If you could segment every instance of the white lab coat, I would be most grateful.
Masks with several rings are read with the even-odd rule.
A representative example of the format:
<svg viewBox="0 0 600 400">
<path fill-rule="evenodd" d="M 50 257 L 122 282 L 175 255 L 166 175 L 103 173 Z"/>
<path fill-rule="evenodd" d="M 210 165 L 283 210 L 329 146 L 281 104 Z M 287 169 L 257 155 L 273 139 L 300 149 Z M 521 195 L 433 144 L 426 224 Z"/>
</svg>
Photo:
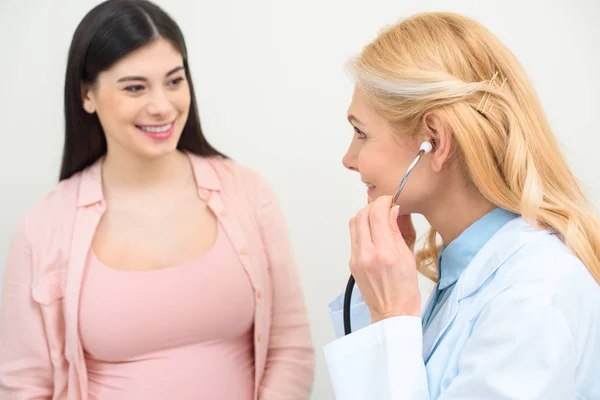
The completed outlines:
<svg viewBox="0 0 600 400">
<path fill-rule="evenodd" d="M 337 339 L 325 347 L 325 355 L 334 391 L 338 400 L 519 399 L 530 400 L 600 399 L 600 288 L 580 260 L 572 255 L 560 240 L 550 232 L 534 230 L 520 218 L 516 218 L 498 231 L 483 247 L 460 277 L 449 298 L 423 333 L 420 317 L 393 317 L 371 325 L 368 309 L 356 288 L 351 313 L 354 333 Z M 338 336 L 343 336 L 342 301 L 341 296 L 329 306 Z M 430 298 L 426 308 L 433 306 Z"/>
</svg>

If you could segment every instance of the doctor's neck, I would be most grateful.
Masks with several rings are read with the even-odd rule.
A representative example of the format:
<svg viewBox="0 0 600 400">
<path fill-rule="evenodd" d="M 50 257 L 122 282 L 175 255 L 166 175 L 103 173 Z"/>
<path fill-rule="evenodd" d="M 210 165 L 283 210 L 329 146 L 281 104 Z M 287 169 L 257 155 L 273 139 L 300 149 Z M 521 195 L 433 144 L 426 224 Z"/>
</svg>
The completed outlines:
<svg viewBox="0 0 600 400">
<path fill-rule="evenodd" d="M 437 201 L 432 201 L 423 214 L 430 224 L 441 236 L 444 244 L 447 245 L 454 240 L 465 230 L 475 222 L 497 207 L 487 200 L 472 183 L 468 183 L 463 180 L 457 180 L 454 182 L 449 182 L 444 188 Z"/>
</svg>

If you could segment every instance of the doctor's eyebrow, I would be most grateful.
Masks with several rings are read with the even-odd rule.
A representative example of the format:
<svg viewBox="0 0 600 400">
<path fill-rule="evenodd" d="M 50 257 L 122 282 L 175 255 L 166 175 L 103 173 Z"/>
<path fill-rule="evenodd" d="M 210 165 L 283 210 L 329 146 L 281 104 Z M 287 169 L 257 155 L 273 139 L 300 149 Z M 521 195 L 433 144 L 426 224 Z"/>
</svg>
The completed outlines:
<svg viewBox="0 0 600 400">
<path fill-rule="evenodd" d="M 355 123 L 360 125 L 364 125 L 357 117 L 352 114 L 349 114 L 347 118 L 350 123 L 353 124 Z"/>
</svg>

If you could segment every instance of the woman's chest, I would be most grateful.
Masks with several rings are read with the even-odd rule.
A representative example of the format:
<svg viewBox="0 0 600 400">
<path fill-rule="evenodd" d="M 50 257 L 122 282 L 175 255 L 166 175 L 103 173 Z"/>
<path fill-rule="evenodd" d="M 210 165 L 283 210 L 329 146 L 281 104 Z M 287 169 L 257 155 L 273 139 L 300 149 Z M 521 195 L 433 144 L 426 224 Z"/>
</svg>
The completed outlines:
<svg viewBox="0 0 600 400">
<path fill-rule="evenodd" d="M 207 204 L 196 198 L 174 204 L 166 202 L 125 207 L 108 206 L 96 229 L 92 243 L 92 249 L 100 260 L 107 265 L 117 269 L 140 270 L 151 270 L 171 267 L 197 258 L 208 252 L 214 245 L 217 234 L 217 218 Z"/>
</svg>

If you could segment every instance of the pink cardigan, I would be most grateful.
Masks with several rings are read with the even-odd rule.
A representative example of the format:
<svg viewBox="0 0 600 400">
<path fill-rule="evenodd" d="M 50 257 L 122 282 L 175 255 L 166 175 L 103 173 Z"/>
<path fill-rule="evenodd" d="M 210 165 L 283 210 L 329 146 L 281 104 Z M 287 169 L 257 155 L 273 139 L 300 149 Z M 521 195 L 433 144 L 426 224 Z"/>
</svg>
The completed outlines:
<svg viewBox="0 0 600 400">
<path fill-rule="evenodd" d="M 78 307 L 83 271 L 95 230 L 105 209 L 101 180 L 101 160 L 85 170 L 59 184 L 56 189 L 26 215 L 19 227 L 9 254 L 5 271 L 0 326 L 0 400 L 52 399 L 87 400 L 87 374 L 78 328 Z M 255 400 L 303 400 L 309 398 L 314 374 L 314 353 L 303 295 L 294 264 L 284 220 L 274 193 L 259 175 L 228 160 L 190 155 L 199 193 L 220 220 L 229 238 L 233 242 L 254 289 L 256 301 L 254 314 L 255 374 Z"/>
</svg>

